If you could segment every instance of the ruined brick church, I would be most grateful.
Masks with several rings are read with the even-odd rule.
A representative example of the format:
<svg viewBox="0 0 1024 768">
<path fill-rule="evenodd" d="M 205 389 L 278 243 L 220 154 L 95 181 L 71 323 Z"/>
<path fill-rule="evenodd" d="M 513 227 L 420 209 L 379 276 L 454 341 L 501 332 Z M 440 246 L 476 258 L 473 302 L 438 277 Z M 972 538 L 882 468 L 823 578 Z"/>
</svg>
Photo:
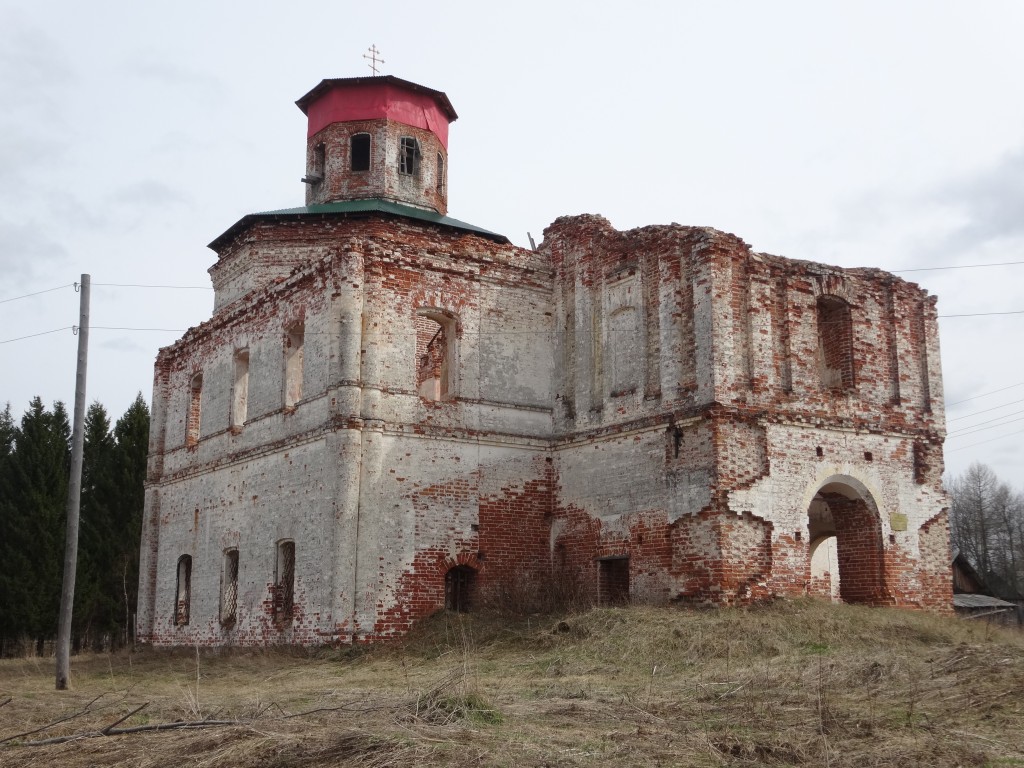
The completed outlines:
<svg viewBox="0 0 1024 768">
<path fill-rule="evenodd" d="M 157 644 L 321 644 L 390 638 L 440 608 L 458 610 L 567 593 L 598 603 L 743 604 L 777 595 L 818 595 L 848 602 L 948 610 L 951 600 L 946 502 L 940 481 L 944 422 L 935 300 L 919 287 L 875 268 L 846 269 L 755 252 L 738 237 L 705 227 L 658 225 L 621 232 L 595 214 L 558 218 L 533 250 L 447 215 L 448 131 L 457 114 L 445 94 L 398 78 L 383 76 L 325 80 L 296 102 L 308 119 L 304 207 L 247 215 L 213 241 L 214 315 L 157 355 L 141 561 L 137 636 Z"/>
</svg>

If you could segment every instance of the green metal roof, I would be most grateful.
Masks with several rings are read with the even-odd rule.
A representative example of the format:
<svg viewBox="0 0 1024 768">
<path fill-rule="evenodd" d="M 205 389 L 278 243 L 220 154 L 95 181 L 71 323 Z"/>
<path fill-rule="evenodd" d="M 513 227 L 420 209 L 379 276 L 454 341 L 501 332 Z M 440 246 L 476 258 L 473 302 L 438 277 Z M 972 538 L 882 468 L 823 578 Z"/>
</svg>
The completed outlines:
<svg viewBox="0 0 1024 768">
<path fill-rule="evenodd" d="M 297 218 L 321 216 L 331 216 L 364 213 L 385 213 L 453 228 L 504 243 L 510 242 L 507 237 L 434 212 L 380 199 L 366 199 L 360 200 L 342 201 L 248 214 L 208 245 L 215 250 L 254 221 L 267 218 Z"/>
</svg>

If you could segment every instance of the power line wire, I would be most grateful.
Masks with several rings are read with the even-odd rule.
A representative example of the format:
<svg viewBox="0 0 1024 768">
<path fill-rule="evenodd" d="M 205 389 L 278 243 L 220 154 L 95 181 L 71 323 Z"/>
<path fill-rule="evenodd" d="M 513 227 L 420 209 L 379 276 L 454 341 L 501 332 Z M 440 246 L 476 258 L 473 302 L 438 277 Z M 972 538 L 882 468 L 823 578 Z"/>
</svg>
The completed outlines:
<svg viewBox="0 0 1024 768">
<path fill-rule="evenodd" d="M 212 286 L 197 286 L 175 285 L 153 284 L 126 284 L 104 283 L 91 283 L 95 286 L 117 287 L 138 288 L 178 289 L 214 290 Z"/>
<path fill-rule="evenodd" d="M 950 403 L 946 403 L 946 407 L 948 407 L 995 394 L 1012 389 L 1017 387 L 1024 386 L 1024 382 L 1020 382 L 999 389 L 977 395 Z"/>
<path fill-rule="evenodd" d="M 981 445 L 1010 437 L 1019 434 L 1024 433 L 1024 430 L 1017 430 L 1019 431 L 1008 433 L 1008 434 L 992 438 L 975 443 L 947 450 L 947 453 L 957 452 L 963 450 Z"/>
<path fill-rule="evenodd" d="M 183 332 L 188 329 L 149 328 L 124 327 L 94 326 L 90 325 L 88 329 L 92 330 L 96 329 L 103 330 L 117 330 L 140 331 L 154 331 L 177 332 Z"/>
<path fill-rule="evenodd" d="M 148 331 L 171 332 L 181 333 L 188 329 L 149 328 L 127 327 L 94 326 L 90 325 L 88 330 L 113 330 L 136 331 Z M 73 330 L 77 326 L 67 326 L 59 328 L 0 341 L 0 345 L 50 334 L 66 330 Z"/>
<path fill-rule="evenodd" d="M 947 419 L 947 423 L 982 414 L 1007 407 L 1014 404 L 1018 404 L 1024 402 L 1024 398 L 1019 400 L 1014 401 L 998 406 L 966 414 L 956 417 Z"/>
<path fill-rule="evenodd" d="M 70 283 L 64 285 L 18 296 L 8 298 L 0 300 L 0 304 L 10 302 L 21 299 L 39 295 L 46 293 L 55 291 L 75 285 L 74 283 Z"/>
<path fill-rule="evenodd" d="M 13 342 L 41 336 L 72 329 L 73 326 L 66 326 L 59 328 L 42 332 L 0 341 L 0 344 L 5 344 Z"/>
<path fill-rule="evenodd" d="M 984 316 L 1007 315 L 1024 314 L 1024 310 L 1016 310 L 1012 311 L 1003 311 L 993 312 L 971 313 L 938 315 L 937 318 L 949 318 L 972 317 Z"/>
<path fill-rule="evenodd" d="M 956 437 L 961 437 L 976 432 L 994 428 L 1010 423 L 1022 420 L 1024 417 L 1005 421 L 1003 420 L 1011 416 L 1015 416 L 1024 413 L 1024 411 L 1018 411 L 1003 416 L 959 429 L 947 434 L 947 438 Z M 994 426 L 983 426 L 987 424 L 992 424 Z M 1001 422 L 994 425 L 994 422 Z"/>
<path fill-rule="evenodd" d="M 982 264 L 956 265 L 919 268 L 913 268 L 897 270 L 888 270 L 895 274 L 913 272 L 947 270 L 957 269 L 980 268 L 1019 265 L 1024 264 L 1024 261 L 1009 262 Z"/>
</svg>

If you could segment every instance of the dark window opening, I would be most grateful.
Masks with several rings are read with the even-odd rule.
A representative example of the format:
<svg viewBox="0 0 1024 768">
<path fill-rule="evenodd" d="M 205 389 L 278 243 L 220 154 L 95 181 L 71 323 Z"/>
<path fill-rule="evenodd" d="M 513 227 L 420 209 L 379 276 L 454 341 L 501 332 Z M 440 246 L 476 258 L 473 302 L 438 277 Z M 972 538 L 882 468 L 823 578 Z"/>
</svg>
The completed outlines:
<svg viewBox="0 0 1024 768">
<path fill-rule="evenodd" d="M 185 443 L 188 448 L 197 445 L 200 436 L 201 414 L 201 401 L 203 378 L 201 373 L 197 373 L 191 380 L 188 412 L 186 420 L 186 438 Z"/>
<path fill-rule="evenodd" d="M 869 451 L 865 451 L 864 453 L 864 457 L 865 461 L 869 462 L 873 462 L 873 453 Z"/>
<path fill-rule="evenodd" d="M 371 138 L 369 133 L 360 133 L 352 136 L 350 141 L 351 155 L 351 171 L 366 171 L 370 170 L 371 155 L 370 151 L 371 147 Z"/>
<path fill-rule="evenodd" d="M 174 621 L 177 626 L 189 625 L 190 615 L 191 580 L 192 558 L 188 555 L 183 555 L 178 559 L 177 570 Z"/>
<path fill-rule="evenodd" d="M 819 446 L 815 448 L 815 452 L 817 457 L 823 457 L 823 447 Z"/>
<path fill-rule="evenodd" d="M 439 194 L 443 194 L 445 185 L 445 164 L 443 155 L 439 152 L 437 155 L 437 166 L 436 171 L 437 175 L 436 182 L 436 189 Z"/>
<path fill-rule="evenodd" d="M 239 568 L 239 554 L 237 549 L 230 549 L 225 552 L 223 567 L 220 620 L 223 626 L 228 627 L 235 625 L 237 614 L 238 578 Z"/>
<path fill-rule="evenodd" d="M 850 305 L 844 300 L 831 296 L 820 296 L 817 301 L 818 347 L 818 362 L 819 374 L 823 387 L 835 391 L 845 391 L 854 387 L 853 335 Z"/>
<path fill-rule="evenodd" d="M 616 557 L 599 560 L 599 602 L 603 605 L 622 605 L 629 602 L 629 588 L 630 574 L 628 557 Z"/>
<path fill-rule="evenodd" d="M 476 573 L 470 566 L 460 565 L 449 570 L 445 576 L 445 608 L 451 611 L 466 613 L 471 609 Z"/>
<path fill-rule="evenodd" d="M 274 614 L 275 622 L 280 625 L 293 618 L 294 597 L 295 565 L 295 541 L 280 541 L 277 546 L 277 553 L 275 577 Z"/>
<path fill-rule="evenodd" d="M 419 169 L 421 154 L 418 142 L 414 137 L 401 137 L 400 143 L 399 162 L 399 172 L 404 175 L 418 175 Z"/>
</svg>

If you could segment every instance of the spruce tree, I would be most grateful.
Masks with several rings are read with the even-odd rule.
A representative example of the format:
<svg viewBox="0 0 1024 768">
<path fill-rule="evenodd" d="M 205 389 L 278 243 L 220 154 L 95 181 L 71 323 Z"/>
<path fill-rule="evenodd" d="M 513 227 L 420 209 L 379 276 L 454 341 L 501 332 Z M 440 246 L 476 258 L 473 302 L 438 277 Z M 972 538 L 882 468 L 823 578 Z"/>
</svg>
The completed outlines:
<svg viewBox="0 0 1024 768">
<path fill-rule="evenodd" d="M 13 590 L 20 588 L 20 578 L 13 570 L 12 558 L 17 526 L 15 508 L 9 495 L 9 462 L 14 450 L 17 428 L 11 414 L 10 404 L 8 403 L 0 415 L 0 595 L 4 596 L 0 601 L 0 657 L 8 654 L 11 644 L 20 633 L 20 619 L 12 598 Z"/>
<path fill-rule="evenodd" d="M 134 621 L 137 605 L 139 552 L 145 493 L 144 484 L 146 479 L 150 417 L 149 409 L 140 392 L 114 427 L 116 478 L 117 493 L 112 508 L 113 541 L 117 543 L 114 565 L 110 572 L 111 579 L 110 588 L 116 596 L 117 623 L 120 628 L 120 641 L 129 642 L 134 636 Z"/>
<path fill-rule="evenodd" d="M 88 408 L 85 419 L 79 546 L 73 619 L 74 644 L 77 649 L 83 642 L 99 650 L 105 636 L 112 636 L 117 630 L 117 593 L 110 590 L 110 572 L 115 566 L 118 549 L 116 542 L 117 534 L 113 514 L 118 494 L 115 444 L 106 410 L 98 401 Z"/>
<path fill-rule="evenodd" d="M 55 636 L 62 578 L 64 528 L 70 454 L 69 446 L 70 428 L 67 413 L 62 403 L 56 401 L 52 412 L 45 409 L 39 397 L 32 400 L 13 436 L 13 449 L 3 462 L 3 471 L 0 477 L 0 498 L 5 502 L 0 518 L 3 522 L 4 560 L 0 577 L 0 593 L 4 596 L 0 630 L 8 640 L 23 636 L 33 639 L 41 653 L 45 641 Z"/>
</svg>

